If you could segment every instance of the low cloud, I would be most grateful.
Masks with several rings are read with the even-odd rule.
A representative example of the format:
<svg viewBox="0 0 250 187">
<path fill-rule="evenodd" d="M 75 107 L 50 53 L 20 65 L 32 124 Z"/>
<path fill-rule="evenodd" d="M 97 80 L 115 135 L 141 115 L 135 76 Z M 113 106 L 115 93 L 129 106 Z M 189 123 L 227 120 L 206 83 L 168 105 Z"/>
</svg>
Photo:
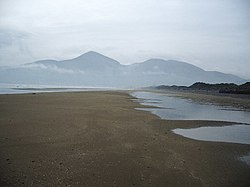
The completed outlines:
<svg viewBox="0 0 250 187">
<path fill-rule="evenodd" d="M 20 66 L 23 68 L 39 69 L 46 70 L 59 73 L 73 74 L 76 73 L 85 73 L 82 71 L 75 71 L 70 69 L 60 68 L 54 65 L 47 65 L 41 64 L 37 64 L 31 63 L 33 64 L 27 64 Z"/>
<path fill-rule="evenodd" d="M 64 0 L 45 0 L 41 1 L 27 0 L 1 0 L 0 5 L 0 65 L 19 65 L 43 59 L 52 59 L 61 60 L 73 58 L 91 50 L 96 51 L 115 59 L 124 64 L 129 64 L 146 60 L 150 58 L 158 58 L 183 60 L 208 70 L 216 70 L 228 73 L 234 73 L 250 78 L 249 72 L 250 66 L 250 21 L 250 3 L 246 0 L 228 0 L 224 1 L 212 0 L 208 1 L 200 0 L 161 0 L 157 1 L 151 0 L 129 0 L 125 1 L 109 0 L 76 0 L 72 1 Z M 236 72 L 234 65 L 238 68 Z"/>
</svg>

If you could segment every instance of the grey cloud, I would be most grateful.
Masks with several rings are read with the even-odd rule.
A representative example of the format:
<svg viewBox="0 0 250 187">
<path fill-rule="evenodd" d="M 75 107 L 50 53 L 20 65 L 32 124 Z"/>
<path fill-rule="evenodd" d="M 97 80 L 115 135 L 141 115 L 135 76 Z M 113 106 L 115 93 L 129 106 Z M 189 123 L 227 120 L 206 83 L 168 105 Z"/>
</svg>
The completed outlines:
<svg viewBox="0 0 250 187">
<path fill-rule="evenodd" d="M 112 0 L 77 0 L 73 1 L 61 0 L 45 0 L 41 1 L 25 0 L 1 0 L 0 5 L 0 65 L 21 64 L 47 58 L 60 60 L 72 58 L 90 50 L 98 51 L 119 61 L 124 64 L 129 64 L 146 60 L 150 58 L 159 58 L 183 60 L 209 70 L 215 70 L 232 73 L 250 78 L 250 73 L 246 70 L 250 69 L 250 35 L 250 3 L 246 0 L 235 1 L 231 0 L 212 0 L 208 1 L 200 0 L 128 0 L 124 1 Z M 232 64 L 240 68 L 237 71 Z"/>
</svg>

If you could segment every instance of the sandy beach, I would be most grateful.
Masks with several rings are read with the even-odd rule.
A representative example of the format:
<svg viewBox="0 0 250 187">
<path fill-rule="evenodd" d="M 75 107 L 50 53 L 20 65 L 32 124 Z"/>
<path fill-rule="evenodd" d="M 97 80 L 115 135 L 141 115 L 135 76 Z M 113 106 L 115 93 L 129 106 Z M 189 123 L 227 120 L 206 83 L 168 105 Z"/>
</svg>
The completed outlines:
<svg viewBox="0 0 250 187">
<path fill-rule="evenodd" d="M 250 186 L 250 166 L 239 160 L 240 156 L 250 153 L 250 145 L 227 143 L 208 142 L 192 140 L 172 133 L 171 129 L 223 124 L 219 122 L 199 121 L 171 121 L 163 120 L 149 112 L 142 111 L 134 109 L 141 107 L 126 91 L 121 92 L 117 91 L 96 92 L 52 93 L 0 95 L 0 186 L 125 186 L 150 186 L 154 187 L 169 186 Z M 238 98 L 232 98 L 223 100 L 227 102 L 237 103 Z M 213 101 L 213 96 L 203 96 Z M 222 97 L 219 101 L 223 104 Z"/>
</svg>

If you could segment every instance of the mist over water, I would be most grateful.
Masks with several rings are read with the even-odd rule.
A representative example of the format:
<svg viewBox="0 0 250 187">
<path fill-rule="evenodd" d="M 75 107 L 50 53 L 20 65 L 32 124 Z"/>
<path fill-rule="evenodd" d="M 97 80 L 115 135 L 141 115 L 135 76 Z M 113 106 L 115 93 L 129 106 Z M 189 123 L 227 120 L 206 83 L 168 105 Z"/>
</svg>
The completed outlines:
<svg viewBox="0 0 250 187">
<path fill-rule="evenodd" d="M 0 94 L 16 94 L 35 93 L 56 92 L 73 92 L 92 91 L 99 91 L 110 90 L 114 90 L 117 88 L 107 87 L 89 87 L 71 86 L 53 85 L 43 85 L 25 84 L 0 84 Z"/>
</svg>

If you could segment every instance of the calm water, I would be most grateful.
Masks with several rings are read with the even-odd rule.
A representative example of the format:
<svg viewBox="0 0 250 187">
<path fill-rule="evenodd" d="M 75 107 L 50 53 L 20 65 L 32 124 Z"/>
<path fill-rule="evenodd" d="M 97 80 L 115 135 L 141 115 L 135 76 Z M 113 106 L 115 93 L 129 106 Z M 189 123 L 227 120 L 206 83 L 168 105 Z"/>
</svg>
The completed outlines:
<svg viewBox="0 0 250 187">
<path fill-rule="evenodd" d="M 202 127 L 190 129 L 176 129 L 172 131 L 176 133 L 185 137 L 194 139 L 199 140 L 207 141 L 226 142 L 231 142 L 243 144 L 250 144 L 250 125 L 232 125 L 232 126 L 212 127 Z"/>
<path fill-rule="evenodd" d="M 250 144 L 250 125 L 232 125 L 232 126 L 212 127 L 202 127 L 190 129 L 177 129 L 173 130 L 173 132 L 182 136 L 193 139 L 198 140 L 204 141 L 225 142 L 233 143 L 246 144 Z M 242 156 L 238 159 L 244 162 L 248 165 L 250 165 L 250 153 L 247 155 Z"/>
<path fill-rule="evenodd" d="M 171 95 L 149 92 L 133 92 L 131 95 L 137 98 L 137 100 L 143 105 L 154 106 L 151 108 L 139 108 L 139 110 L 144 110 L 149 111 L 163 119 L 176 120 L 205 120 L 228 121 L 232 122 L 250 124 L 250 112 L 245 111 L 234 108 L 224 108 L 220 106 L 197 103 L 191 100 L 178 97 L 174 97 Z M 238 124 L 238 125 L 215 127 L 204 127 L 189 129 L 177 129 L 173 130 L 174 133 L 193 139 L 205 141 L 227 142 L 245 144 L 250 144 L 250 125 Z M 250 153 L 241 157 L 238 159 L 250 165 Z M 159 108 L 152 108 L 155 107 L 161 107 Z"/>
<path fill-rule="evenodd" d="M 246 123 L 250 124 L 250 112 L 245 111 L 234 108 L 223 107 L 210 104 L 211 105 L 198 103 L 188 99 L 184 99 L 179 97 L 174 97 L 171 95 L 157 93 L 149 92 L 143 92 L 139 91 L 137 92 L 133 92 L 131 95 L 137 98 L 139 102 L 143 105 L 153 106 L 161 108 L 143 108 L 142 110 L 150 111 L 163 119 L 176 120 L 206 120 L 227 121 L 239 123 Z"/>
</svg>

